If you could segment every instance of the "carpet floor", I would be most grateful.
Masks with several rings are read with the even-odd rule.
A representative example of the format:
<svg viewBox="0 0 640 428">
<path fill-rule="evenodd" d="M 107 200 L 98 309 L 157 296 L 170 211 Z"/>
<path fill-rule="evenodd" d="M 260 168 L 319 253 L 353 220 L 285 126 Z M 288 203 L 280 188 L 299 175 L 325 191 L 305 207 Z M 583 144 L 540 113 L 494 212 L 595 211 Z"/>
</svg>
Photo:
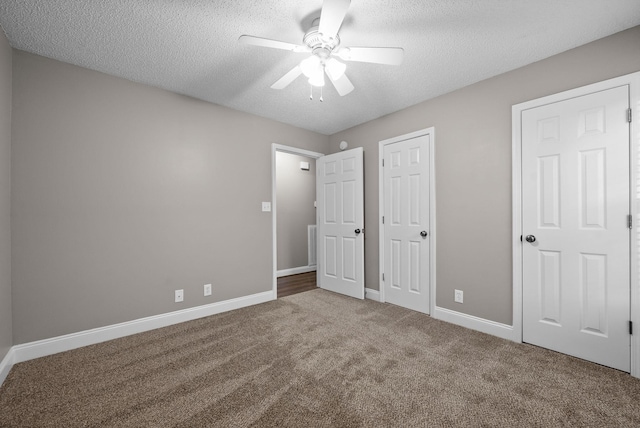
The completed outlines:
<svg viewBox="0 0 640 428">
<path fill-rule="evenodd" d="M 21 363 L 15 365 L 0 389 L 0 427 L 431 427 L 640 427 L 640 381 L 624 373 L 530 345 L 518 344 L 442 322 L 425 315 L 392 305 L 353 299 L 318 289 L 262 304 Z"/>
</svg>

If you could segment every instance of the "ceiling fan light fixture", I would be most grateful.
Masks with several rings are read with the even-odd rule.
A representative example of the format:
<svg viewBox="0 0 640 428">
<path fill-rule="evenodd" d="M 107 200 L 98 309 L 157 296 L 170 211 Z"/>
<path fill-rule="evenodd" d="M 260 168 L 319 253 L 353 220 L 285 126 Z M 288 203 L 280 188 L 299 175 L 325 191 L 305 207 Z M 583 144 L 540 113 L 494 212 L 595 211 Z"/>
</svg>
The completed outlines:
<svg viewBox="0 0 640 428">
<path fill-rule="evenodd" d="M 307 78 L 311 78 L 319 73 L 317 72 L 322 70 L 321 61 L 319 57 L 315 55 L 311 55 L 311 56 L 301 61 L 300 66 L 302 72 Z"/>
<path fill-rule="evenodd" d="M 326 63 L 325 68 L 326 71 L 329 75 L 331 79 L 335 81 L 341 78 L 344 74 L 346 70 L 346 64 L 340 62 L 334 58 L 330 58 Z"/>
<path fill-rule="evenodd" d="M 322 68 L 320 68 L 320 72 L 315 74 L 309 78 L 308 82 L 313 86 L 319 87 L 323 87 L 325 84 L 324 74 Z"/>
<path fill-rule="evenodd" d="M 349 61 L 351 58 L 351 50 L 347 47 L 346 47 L 338 50 L 336 53 L 342 60 Z"/>
</svg>

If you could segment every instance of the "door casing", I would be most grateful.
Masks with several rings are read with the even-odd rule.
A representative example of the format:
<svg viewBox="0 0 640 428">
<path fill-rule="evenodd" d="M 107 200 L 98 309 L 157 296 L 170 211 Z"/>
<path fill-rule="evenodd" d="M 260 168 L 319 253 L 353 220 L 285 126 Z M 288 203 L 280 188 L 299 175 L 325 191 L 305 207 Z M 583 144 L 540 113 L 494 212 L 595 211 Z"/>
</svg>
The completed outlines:
<svg viewBox="0 0 640 428">
<path fill-rule="evenodd" d="M 429 153 L 430 157 L 429 164 L 429 223 L 428 227 L 430 239 L 428 240 L 429 244 L 429 262 L 430 266 L 429 279 L 430 286 L 429 297 L 429 313 L 433 315 L 436 305 L 436 212 L 435 177 L 435 128 L 432 127 L 384 140 L 379 142 L 378 166 L 379 174 L 379 214 L 377 219 L 379 226 L 379 297 L 381 302 L 385 302 L 384 289 L 382 278 L 384 267 L 385 254 L 384 247 L 384 241 L 385 233 L 382 218 L 384 214 L 384 173 L 382 162 L 384 155 L 384 147 L 387 145 L 414 138 L 420 137 L 426 135 L 430 135 Z"/>
<path fill-rule="evenodd" d="M 630 208 L 633 219 L 633 227 L 631 235 L 630 265 L 631 291 L 630 299 L 631 303 L 630 316 L 635 328 L 631 338 L 631 375 L 640 378 L 640 302 L 640 287 L 638 269 L 640 265 L 638 261 L 640 240 L 638 235 L 640 231 L 638 224 L 640 220 L 640 184 L 636 184 L 640 170 L 640 72 L 630 74 L 515 105 L 512 108 L 512 216 L 513 304 L 513 321 L 512 340 L 522 343 L 523 327 L 522 315 L 523 311 L 523 244 L 521 240 L 522 231 L 522 137 L 521 116 L 523 111 L 529 109 L 621 86 L 628 85 L 630 90 L 630 104 L 634 118 L 630 125 Z"/>
</svg>

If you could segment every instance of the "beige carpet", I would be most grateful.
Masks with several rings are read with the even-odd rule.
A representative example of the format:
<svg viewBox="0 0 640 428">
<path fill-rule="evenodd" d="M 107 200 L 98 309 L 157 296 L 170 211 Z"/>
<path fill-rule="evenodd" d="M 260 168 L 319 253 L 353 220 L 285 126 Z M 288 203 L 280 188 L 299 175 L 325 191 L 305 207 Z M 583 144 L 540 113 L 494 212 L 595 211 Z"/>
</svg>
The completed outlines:
<svg viewBox="0 0 640 428">
<path fill-rule="evenodd" d="M 384 426 L 403 427 L 551 427 L 640 427 L 640 381 L 620 372 L 532 346 L 517 344 L 451 325 L 396 306 L 352 299 L 318 289 L 255 306 L 15 365 L 0 390 L 0 427 L 362 427 Z"/>
</svg>

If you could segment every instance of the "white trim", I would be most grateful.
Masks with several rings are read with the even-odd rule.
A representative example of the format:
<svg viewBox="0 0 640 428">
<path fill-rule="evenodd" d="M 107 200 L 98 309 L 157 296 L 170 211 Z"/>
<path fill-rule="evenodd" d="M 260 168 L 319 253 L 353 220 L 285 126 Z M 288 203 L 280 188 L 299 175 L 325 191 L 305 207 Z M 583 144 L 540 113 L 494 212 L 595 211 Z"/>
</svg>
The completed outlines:
<svg viewBox="0 0 640 428">
<path fill-rule="evenodd" d="M 429 314 L 433 314 L 436 307 L 436 194 L 435 171 L 435 128 L 431 127 L 400 136 L 380 141 L 378 157 L 379 161 L 378 167 L 379 173 L 379 212 L 378 216 L 379 232 L 379 292 L 380 302 L 385 302 L 384 291 L 384 284 L 382 281 L 382 276 L 384 268 L 384 226 L 381 220 L 384 213 L 384 176 L 381 162 L 384 156 L 384 146 L 390 144 L 426 135 L 430 135 L 430 140 L 429 149 L 430 153 L 429 178 L 430 186 L 429 184 L 430 202 L 429 212 L 430 275 L 430 279 Z"/>
<path fill-rule="evenodd" d="M 513 278 L 512 303 L 513 307 L 512 322 L 514 334 L 514 341 L 518 342 L 522 342 L 522 243 L 520 240 L 522 234 L 521 209 L 521 178 L 521 111 L 517 111 L 515 105 L 512 108 L 512 272 Z"/>
<path fill-rule="evenodd" d="M 632 193 L 630 208 L 633 218 L 633 224 L 631 246 L 631 317 L 634 327 L 631 339 L 631 375 L 640 379 L 640 271 L 638 231 L 640 231 L 640 200 L 632 196 L 640 193 L 636 183 L 640 183 L 640 76 L 640 72 L 629 75 L 630 85 L 630 106 L 632 110 L 632 120 L 630 128 L 630 142 L 631 148 L 630 155 L 631 195 Z"/>
<path fill-rule="evenodd" d="M 272 211 L 272 292 L 275 299 L 277 295 L 277 280 L 278 276 L 277 263 L 277 210 L 276 165 L 276 152 L 281 152 L 304 156 L 315 159 L 324 156 L 324 154 L 294 147 L 273 143 L 271 149 L 271 155 L 272 189 L 271 193 Z"/>
<path fill-rule="evenodd" d="M 13 346 L 11 350 L 13 358 L 9 361 L 14 364 L 29 360 L 115 339 L 147 331 L 225 312 L 270 301 L 275 299 L 272 291 L 268 291 L 251 295 L 163 314 L 138 319 L 126 322 L 79 332 Z"/>
<path fill-rule="evenodd" d="M 8 352 L 0 363 L 0 387 L 8 375 L 11 369 L 14 364 L 14 350 L 12 346 Z"/>
<path fill-rule="evenodd" d="M 630 209 L 634 217 L 634 226 L 631 236 L 631 258 L 630 262 L 631 276 L 631 319 L 634 324 L 634 333 L 631 337 L 631 375 L 640 378 L 640 284 L 638 273 L 638 224 L 640 220 L 640 201 L 633 197 L 639 190 L 636 185 L 636 177 L 640 174 L 638 160 L 640 145 L 640 72 L 626 75 L 541 98 L 518 104 L 512 107 L 512 191 L 513 215 L 512 219 L 513 273 L 513 319 L 514 341 L 522 342 L 522 244 L 519 237 L 523 234 L 522 227 L 521 196 L 521 114 L 525 110 L 585 95 L 591 93 L 626 85 L 630 86 L 630 104 L 634 116 L 630 128 Z"/>
<path fill-rule="evenodd" d="M 298 274 L 311 272 L 316 271 L 316 266 L 303 266 L 301 267 L 292 268 L 280 270 L 279 269 L 276 273 L 277 277 L 279 278 L 285 276 L 294 275 Z"/>
<path fill-rule="evenodd" d="M 381 301 L 380 296 L 380 291 L 378 290 L 370 289 L 365 287 L 365 299 L 368 299 L 373 300 L 379 302 Z"/>
<path fill-rule="evenodd" d="M 464 327 L 470 329 L 478 331 L 505 339 L 509 340 L 513 340 L 514 334 L 512 326 L 477 317 L 448 309 L 436 306 L 432 316 L 434 318 Z"/>
</svg>

